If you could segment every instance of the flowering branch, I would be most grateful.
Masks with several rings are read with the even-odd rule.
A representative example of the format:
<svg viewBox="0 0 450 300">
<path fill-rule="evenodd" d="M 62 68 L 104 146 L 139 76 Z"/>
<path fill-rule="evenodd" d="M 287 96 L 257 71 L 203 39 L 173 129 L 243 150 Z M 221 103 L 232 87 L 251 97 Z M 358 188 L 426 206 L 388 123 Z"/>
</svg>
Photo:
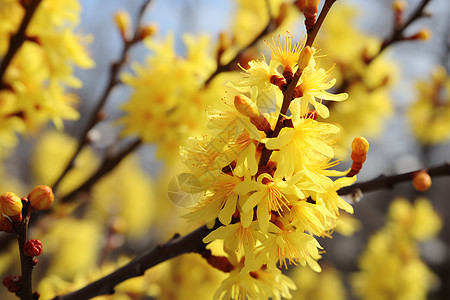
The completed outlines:
<svg viewBox="0 0 450 300">
<path fill-rule="evenodd" d="M 339 195 L 343 195 L 354 194 L 358 192 L 358 190 L 364 193 L 370 192 L 383 189 L 392 189 L 394 185 L 399 183 L 411 181 L 416 173 L 420 171 L 425 171 L 431 176 L 437 177 L 440 176 L 446 176 L 450 175 L 450 161 L 443 164 L 435 167 L 398 174 L 391 175 L 387 176 L 386 175 L 382 175 L 372 180 L 355 184 L 345 187 L 341 188 L 338 192 Z"/>
<path fill-rule="evenodd" d="M 0 90 L 3 88 L 2 79 L 5 72 L 12 60 L 14 56 L 27 38 L 26 34 L 26 30 L 37 8 L 42 0 L 34 0 L 27 5 L 23 5 L 25 9 L 25 13 L 17 33 L 11 36 L 8 50 L 3 59 L 0 65 Z"/>
<path fill-rule="evenodd" d="M 273 138 L 277 137 L 281 130 L 284 126 L 283 121 L 293 97 L 294 90 L 300 78 L 301 74 L 300 67 L 290 82 L 287 83 L 287 85 L 283 91 L 283 100 L 281 109 L 278 118 L 274 131 L 269 134 L 268 137 Z M 326 0 L 326 1 L 316 23 L 308 34 L 306 43 L 305 47 L 312 45 L 323 22 L 331 7 L 335 2 L 337 0 Z M 266 165 L 273 151 L 264 147 L 262 151 L 261 156 L 259 162 L 259 166 L 263 166 Z"/>
<path fill-rule="evenodd" d="M 172 239 L 164 244 L 160 245 L 153 249 L 132 260 L 127 264 L 108 275 L 88 285 L 83 288 L 66 295 L 53 298 L 53 300 L 64 300 L 89 299 L 93 297 L 105 294 L 113 294 L 116 285 L 130 278 L 143 275 L 146 270 L 160 263 L 182 254 L 189 253 L 201 253 L 205 248 L 205 244 L 202 242 L 203 238 L 216 228 L 209 229 L 205 226 L 203 226 L 182 237 L 177 235 Z"/>
<path fill-rule="evenodd" d="M 56 190 L 58 186 L 67 173 L 70 171 L 74 164 L 74 162 L 85 145 L 89 143 L 88 135 L 90 130 L 102 119 L 101 112 L 112 90 L 120 82 L 117 78 L 120 70 L 127 60 L 128 53 L 132 46 L 133 46 L 142 40 L 142 31 L 139 25 L 142 19 L 145 10 L 151 2 L 151 0 L 145 0 L 140 9 L 138 15 L 138 21 L 132 38 L 129 39 L 123 38 L 124 44 L 120 58 L 118 61 L 112 63 L 110 69 L 108 83 L 95 108 L 92 112 L 87 125 L 83 130 L 78 140 L 78 144 L 76 149 L 63 172 L 60 175 L 53 185 L 53 190 Z"/>
</svg>

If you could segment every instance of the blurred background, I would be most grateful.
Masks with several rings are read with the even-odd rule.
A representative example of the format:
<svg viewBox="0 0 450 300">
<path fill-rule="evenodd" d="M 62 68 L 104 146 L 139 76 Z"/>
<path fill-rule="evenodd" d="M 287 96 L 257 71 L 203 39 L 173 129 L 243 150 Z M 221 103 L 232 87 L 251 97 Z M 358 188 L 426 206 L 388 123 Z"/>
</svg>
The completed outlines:
<svg viewBox="0 0 450 300">
<path fill-rule="evenodd" d="M 48 219 L 45 224 L 29 233 L 37 238 L 42 235 L 48 256 L 44 256 L 34 275 L 38 289 L 60 293 L 86 282 L 112 269 L 136 254 L 165 240 L 175 233 L 186 234 L 199 224 L 185 225 L 180 217 L 186 210 L 173 204 L 167 194 L 168 183 L 181 168 L 181 161 L 169 162 L 157 157 L 158 142 L 141 145 L 135 155 L 122 162 L 114 173 L 96 186 L 91 195 L 95 200 L 90 208 L 64 208 L 65 213 L 76 211 L 75 216 L 58 220 Z M 409 110 L 420 97 L 417 81 L 430 82 L 438 64 L 450 72 L 450 2 L 446 0 L 431 0 L 425 10 L 429 15 L 413 22 L 404 32 L 408 37 L 426 27 L 432 35 L 428 40 L 401 41 L 389 46 L 379 58 L 384 61 L 383 72 L 390 78 L 383 91 L 383 98 L 389 101 L 389 108 L 375 116 L 366 116 L 370 123 L 359 122 L 358 135 L 364 135 L 370 142 L 370 148 L 365 165 L 358 177 L 358 183 L 380 176 L 406 172 L 450 162 L 450 135 L 435 143 L 423 143 L 414 132 Z M 81 120 L 64 122 L 64 129 L 69 137 L 57 137 L 52 125 L 33 136 L 21 138 L 18 146 L 3 162 L 8 183 L 14 177 L 17 194 L 26 195 L 36 182 L 35 174 L 29 171 L 41 163 L 47 169 L 61 169 L 37 154 L 42 151 L 59 155 L 58 150 L 39 150 L 44 139 L 59 140 L 52 147 L 67 147 L 65 151 L 73 151 L 72 138 L 77 139 L 89 116 L 106 86 L 111 65 L 120 55 L 123 43 L 114 20 L 114 14 L 121 9 L 129 13 L 134 27 L 142 1 L 109 1 L 81 0 L 82 11 L 77 31 L 94 37 L 87 49 L 96 65 L 88 70 L 76 69 L 75 74 L 83 83 L 82 89 L 70 91 L 78 94 Z M 443 227 L 436 237 L 418 244 L 422 259 L 437 276 L 427 299 L 450 299 L 450 222 L 450 178 L 446 176 L 432 179 L 432 188 L 425 192 L 416 191 L 410 182 L 396 185 L 391 189 L 367 193 L 354 205 L 355 213 L 349 233 L 335 232 L 332 239 L 319 238 L 324 251 L 321 263 L 339 270 L 345 291 L 345 299 L 358 299 L 351 290 L 351 274 L 359 270 L 358 261 L 372 235 L 385 225 L 389 205 L 400 196 L 411 202 L 423 196 L 429 199 L 443 221 Z M 142 24 L 156 23 L 159 31 L 151 38 L 157 42 L 165 41 L 168 34 L 174 34 L 174 51 L 181 57 L 186 57 L 187 47 L 182 37 L 187 33 L 197 36 L 204 34 L 209 36 L 212 50 L 217 45 L 220 33 L 227 32 L 231 35 L 242 1 L 172 0 L 153 0 L 143 14 Z M 332 51 L 343 51 L 353 43 L 356 50 L 372 43 L 358 39 L 333 49 L 333 27 L 336 31 L 340 24 L 350 23 L 360 36 L 380 41 L 391 35 L 394 21 L 393 0 L 338 0 L 315 43 L 324 57 L 321 63 L 326 68 L 332 67 L 333 59 L 341 57 Z M 161 266 L 146 274 L 145 281 L 123 286 L 124 299 L 187 299 L 187 286 L 197 284 L 194 279 L 180 278 L 200 262 L 182 261 L 177 258 L 173 264 Z M 93 142 L 77 170 L 81 173 L 91 168 L 116 140 L 122 127 L 116 121 L 125 114 L 119 107 L 128 100 L 134 90 L 128 85 L 118 85 L 112 90 L 104 110 L 107 118 L 96 125 L 89 134 Z M 153 53 L 141 42 L 130 50 L 127 62 L 120 73 L 133 73 L 131 62 L 145 63 L 147 55 Z M 303 17 L 299 14 L 290 16 L 288 28 L 279 27 L 275 33 L 269 33 L 266 37 L 289 31 L 296 41 L 304 35 Z M 3 275 L 11 273 L 18 268 L 13 261 L 18 260 L 12 246 L 3 246 L 0 271 Z M 405 20 L 422 1 L 408 0 L 404 14 Z M 343 171 L 351 165 L 348 149 L 342 151 L 343 162 L 338 168 Z M 256 58 L 260 58 L 260 52 L 268 53 L 268 47 L 261 41 L 255 44 Z M 345 69 L 336 63 L 337 81 L 342 83 Z M 250 21 L 250 27 L 263 28 L 266 21 L 255 19 Z M 122 203 L 125 193 L 131 198 L 141 198 L 140 202 Z M 450 106 L 450 91 L 443 92 L 444 106 Z M 85 274 L 80 271 L 93 263 L 100 267 Z M 82 180 L 83 175 L 73 175 L 74 185 Z M 178 284 L 178 294 L 166 292 Z M 0 299 L 10 299 L 10 295 L 0 291 Z M 337 14 L 343 7 L 352 13 Z M 257 0 L 255 6 L 265 5 L 265 1 Z M 86 253 L 85 246 L 96 244 Z M 353 100 L 351 90 L 349 94 L 348 102 Z M 45 274 L 57 274 L 59 279 Z M 1 193 L 7 191 L 3 183 Z M 450 132 L 450 126 L 441 130 Z M 47 132 L 56 135 L 48 138 Z"/>
</svg>

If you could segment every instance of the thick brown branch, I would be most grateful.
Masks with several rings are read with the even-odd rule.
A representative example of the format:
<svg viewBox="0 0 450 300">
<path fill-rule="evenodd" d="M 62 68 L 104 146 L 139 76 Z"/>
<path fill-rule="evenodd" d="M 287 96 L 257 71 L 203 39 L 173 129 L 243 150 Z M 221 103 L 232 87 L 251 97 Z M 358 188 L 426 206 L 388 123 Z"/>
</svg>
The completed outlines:
<svg viewBox="0 0 450 300">
<path fill-rule="evenodd" d="M 139 10 L 138 19 L 138 23 L 131 39 L 129 40 L 124 40 L 124 46 L 119 60 L 111 64 L 108 81 L 108 83 L 96 106 L 92 112 L 88 122 L 86 126 L 83 130 L 78 140 L 78 144 L 76 149 L 65 168 L 53 185 L 52 188 L 55 192 L 62 180 L 72 168 L 75 160 L 85 145 L 89 142 L 88 135 L 89 131 L 102 119 L 98 117 L 114 87 L 119 83 L 118 78 L 119 73 L 122 67 L 127 61 L 127 55 L 131 47 L 141 40 L 141 34 L 140 23 L 144 12 L 148 5 L 150 4 L 151 0 L 146 0 Z"/>
<path fill-rule="evenodd" d="M 26 256 L 24 252 L 24 246 L 27 240 L 28 223 L 30 218 L 29 207 L 29 203 L 25 201 L 22 212 L 23 219 L 18 227 L 16 232 L 17 236 L 19 250 L 20 256 L 21 267 L 22 285 L 21 290 L 17 293 L 21 300 L 33 300 L 32 283 L 32 271 L 34 267 L 33 263 L 30 259 L 30 257 Z"/>
<path fill-rule="evenodd" d="M 205 226 L 203 226 L 182 237 L 176 237 L 164 244 L 158 246 L 154 249 L 134 259 L 126 265 L 122 267 L 110 274 L 94 282 L 79 290 L 63 296 L 56 297 L 52 300 L 68 300 L 89 299 L 96 296 L 106 294 L 112 294 L 116 285 L 130 278 L 143 275 L 146 270 L 160 263 L 182 254 L 189 253 L 201 253 L 205 248 L 205 244 L 201 240 L 214 229 L 209 229 Z"/>
<path fill-rule="evenodd" d="M 22 45 L 27 38 L 26 34 L 26 30 L 37 8 L 42 0 L 33 0 L 29 5 L 25 7 L 25 13 L 17 33 L 11 36 L 8 50 L 3 59 L 0 65 L 0 91 L 3 86 L 3 77 L 8 67 L 15 55 Z"/>
<path fill-rule="evenodd" d="M 387 175 L 382 175 L 372 180 L 355 184 L 351 186 L 345 187 L 338 190 L 338 194 L 341 195 L 355 194 L 356 191 L 359 190 L 363 193 L 386 189 L 392 189 L 395 185 L 399 183 L 411 181 L 414 174 L 420 170 L 413 171 L 399 174 L 385 176 Z M 443 163 L 444 164 L 426 169 L 420 169 L 426 171 L 431 177 L 446 176 L 450 176 L 450 162 Z"/>
</svg>

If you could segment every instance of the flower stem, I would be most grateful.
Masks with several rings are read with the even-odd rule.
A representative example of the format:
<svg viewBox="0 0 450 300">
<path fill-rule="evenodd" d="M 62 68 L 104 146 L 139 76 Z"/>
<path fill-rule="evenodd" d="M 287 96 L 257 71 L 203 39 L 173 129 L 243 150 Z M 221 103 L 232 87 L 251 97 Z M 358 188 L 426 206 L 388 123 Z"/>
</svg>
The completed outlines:
<svg viewBox="0 0 450 300">
<path fill-rule="evenodd" d="M 27 38 L 26 34 L 26 30 L 37 8 L 42 0 L 33 0 L 29 5 L 25 7 L 25 13 L 18 30 L 17 33 L 11 36 L 8 50 L 3 59 L 0 65 L 0 91 L 3 86 L 3 77 L 8 67 L 15 55 L 22 45 Z"/>
<path fill-rule="evenodd" d="M 30 216 L 29 206 L 29 202 L 25 202 L 22 211 L 23 218 L 20 224 L 16 230 L 16 234 L 18 242 L 20 257 L 21 267 L 22 285 L 21 290 L 17 293 L 21 300 L 34 300 L 32 289 L 32 271 L 34 267 L 33 263 L 30 259 L 30 257 L 26 256 L 24 252 L 24 246 L 27 240 L 27 235 L 28 227 Z"/>
</svg>

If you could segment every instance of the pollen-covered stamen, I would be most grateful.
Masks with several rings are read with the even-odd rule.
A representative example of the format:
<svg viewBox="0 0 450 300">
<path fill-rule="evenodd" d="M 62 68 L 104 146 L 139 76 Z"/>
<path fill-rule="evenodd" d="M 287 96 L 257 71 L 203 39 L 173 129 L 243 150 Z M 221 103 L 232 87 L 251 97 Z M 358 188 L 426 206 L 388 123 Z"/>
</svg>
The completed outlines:
<svg viewBox="0 0 450 300">
<path fill-rule="evenodd" d="M 300 55 L 300 53 L 303 48 L 304 43 L 297 43 L 294 45 L 292 45 L 292 39 L 294 38 L 287 33 L 282 47 L 281 42 L 281 35 L 279 35 L 276 43 L 272 35 L 272 43 L 265 41 L 266 45 L 272 50 L 272 59 L 279 63 L 283 68 L 285 70 L 292 70 L 296 64 Z"/>
</svg>

